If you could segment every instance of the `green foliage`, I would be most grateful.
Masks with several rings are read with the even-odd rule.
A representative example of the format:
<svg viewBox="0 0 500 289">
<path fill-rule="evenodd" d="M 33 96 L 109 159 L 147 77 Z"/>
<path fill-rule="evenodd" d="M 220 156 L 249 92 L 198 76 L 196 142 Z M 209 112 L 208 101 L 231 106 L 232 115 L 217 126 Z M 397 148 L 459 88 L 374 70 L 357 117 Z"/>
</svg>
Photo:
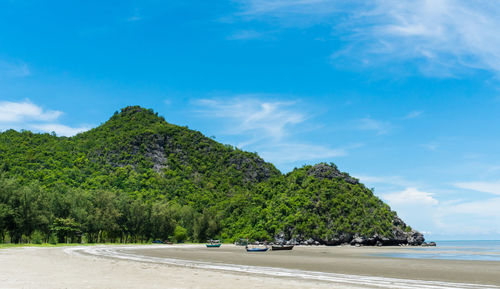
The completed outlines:
<svg viewBox="0 0 500 289">
<path fill-rule="evenodd" d="M 68 238 L 75 238 L 80 231 L 80 224 L 76 222 L 73 218 L 55 218 L 55 219 L 51 228 L 51 231 L 57 235 L 60 243 L 66 243 Z"/>
<path fill-rule="evenodd" d="M 53 233 L 51 234 L 50 234 L 49 238 L 48 243 L 54 245 L 58 244 L 58 238 L 56 234 L 57 233 Z"/>
<path fill-rule="evenodd" d="M 127 107 L 112 116 L 110 120 L 98 127 L 70 138 L 22 131 L 8 130 L 0 134 L 0 242 L 23 242 L 23 236 L 49 236 L 49 242 L 81 242 L 84 235 L 86 242 L 144 242 L 157 239 L 165 240 L 172 236 L 178 241 L 191 240 L 200 242 L 217 238 L 236 240 L 247 238 L 254 240 L 271 240 L 281 232 L 288 238 L 306 238 L 329 239 L 344 233 L 350 234 L 391 236 L 395 213 L 369 190 L 344 173 L 339 172 L 334 164 L 322 164 L 320 174 L 311 174 L 312 166 L 305 166 L 283 176 L 272 164 L 264 162 L 257 154 L 242 151 L 229 145 L 220 144 L 196 131 L 170 124 L 151 110 L 138 107 Z"/>
<path fill-rule="evenodd" d="M 187 230 L 183 227 L 179 225 L 178 224 L 175 228 L 174 233 L 174 238 L 176 242 L 184 242 L 187 238 Z"/>
<path fill-rule="evenodd" d="M 43 233 L 37 230 L 32 234 L 31 239 L 31 243 L 36 244 L 40 244 L 44 243 L 44 238 Z"/>
</svg>

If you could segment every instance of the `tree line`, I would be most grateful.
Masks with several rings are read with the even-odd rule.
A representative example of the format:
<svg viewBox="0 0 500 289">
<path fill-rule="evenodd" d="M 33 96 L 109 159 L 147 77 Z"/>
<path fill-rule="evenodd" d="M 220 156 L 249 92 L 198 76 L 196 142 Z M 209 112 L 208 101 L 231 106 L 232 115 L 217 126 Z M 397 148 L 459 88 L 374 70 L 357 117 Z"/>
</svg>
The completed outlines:
<svg viewBox="0 0 500 289">
<path fill-rule="evenodd" d="M 187 241 L 204 242 L 208 239 L 220 237 L 221 227 L 221 215 L 213 210 L 207 209 L 199 212 L 187 205 L 182 205 L 164 200 L 149 200 L 135 199 L 126 193 L 101 190 L 95 190 L 69 189 L 63 192 L 45 189 L 36 181 L 22 186 L 16 179 L 0 175 L 0 241 L 14 243 L 102 243 L 106 242 L 139 243 L 150 242 L 154 240 L 181 242 Z"/>
</svg>

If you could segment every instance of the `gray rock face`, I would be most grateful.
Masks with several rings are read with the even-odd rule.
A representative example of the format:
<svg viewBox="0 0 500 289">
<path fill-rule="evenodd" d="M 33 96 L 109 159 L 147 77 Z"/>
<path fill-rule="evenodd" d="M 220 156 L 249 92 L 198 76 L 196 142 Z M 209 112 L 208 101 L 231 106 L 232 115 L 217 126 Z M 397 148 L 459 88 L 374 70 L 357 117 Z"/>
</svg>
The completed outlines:
<svg viewBox="0 0 500 289">
<path fill-rule="evenodd" d="M 314 239 L 310 238 L 304 242 L 308 245 L 313 245 L 315 241 Z"/>
<path fill-rule="evenodd" d="M 355 237 L 351 240 L 350 244 L 353 245 L 364 245 L 366 242 L 367 241 L 366 238 L 365 238 L 358 236 L 356 237 Z"/>
<path fill-rule="evenodd" d="M 392 230 L 392 236 L 388 237 L 375 234 L 372 236 L 363 236 L 358 234 L 354 234 L 343 233 L 335 236 L 331 236 L 328 238 L 322 238 L 315 236 L 311 236 L 304 238 L 299 237 L 291 241 L 281 241 L 285 239 L 285 234 L 281 233 L 276 236 L 276 240 L 287 243 L 297 243 L 303 245 L 310 245 L 317 244 L 334 246 L 339 245 L 349 244 L 353 246 L 390 246 L 405 245 L 418 246 L 423 244 L 425 240 L 423 235 L 420 232 L 413 230 L 407 232 L 403 229 L 408 227 L 406 225 L 399 217 L 396 216 L 393 222 L 394 226 Z M 428 246 L 432 246 L 432 241 Z"/>
<path fill-rule="evenodd" d="M 421 245 L 425 240 L 424 235 L 419 232 L 415 230 L 412 230 L 408 232 L 404 231 L 403 228 L 407 228 L 407 226 L 400 218 L 396 216 L 393 222 L 395 226 L 395 236 L 399 237 L 398 238 L 398 242 L 400 240 L 406 239 L 406 242 L 402 242 L 398 244 L 406 244 L 414 246 Z"/>
<path fill-rule="evenodd" d="M 340 172 L 337 167 L 337 166 L 333 164 L 319 163 L 310 168 L 307 172 L 309 176 L 314 176 L 315 178 L 322 179 L 336 179 L 338 178 L 343 179 L 347 182 L 353 184 L 358 184 L 359 182 L 360 181 L 352 177 L 348 174 L 344 172 Z"/>
<path fill-rule="evenodd" d="M 343 233 L 343 234 L 329 238 L 325 239 L 321 238 L 315 238 L 320 244 L 325 245 L 340 245 L 345 243 L 349 243 L 352 241 L 353 237 L 353 235 L 345 233 Z"/>
<path fill-rule="evenodd" d="M 417 245 L 421 245 L 424 241 L 425 240 L 423 235 L 420 232 L 413 230 L 411 232 L 407 233 L 407 243 L 414 246 Z"/>
<path fill-rule="evenodd" d="M 236 169 L 240 171 L 245 172 L 245 181 L 250 182 L 260 182 L 269 178 L 272 174 L 270 169 L 265 162 L 265 161 L 257 156 L 244 156 L 240 155 L 235 155 L 228 159 L 228 165 L 233 165 Z"/>
</svg>

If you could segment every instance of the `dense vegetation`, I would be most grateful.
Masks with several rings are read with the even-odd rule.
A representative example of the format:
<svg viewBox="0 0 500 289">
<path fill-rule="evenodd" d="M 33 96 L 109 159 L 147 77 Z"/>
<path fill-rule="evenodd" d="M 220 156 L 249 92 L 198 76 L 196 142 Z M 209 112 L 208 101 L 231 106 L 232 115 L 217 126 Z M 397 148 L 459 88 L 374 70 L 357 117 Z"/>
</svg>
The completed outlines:
<svg viewBox="0 0 500 289">
<path fill-rule="evenodd" d="M 53 134 L 35 134 L 31 132 L 9 130 L 0 134 L 0 242 L 149 242 L 156 239 L 178 241 L 204 241 L 211 238 L 218 238 L 229 241 L 244 238 L 259 240 L 287 239 L 312 240 L 327 244 L 350 242 L 363 238 L 364 243 L 380 242 L 386 244 L 412 242 L 407 238 L 419 235 L 404 224 L 389 207 L 357 180 L 340 171 L 332 163 L 304 167 L 283 175 L 271 164 L 264 162 L 258 155 L 220 144 L 196 131 L 170 124 L 152 111 L 138 107 L 127 107 L 99 127 L 70 138 L 58 137 Z"/>
</svg>

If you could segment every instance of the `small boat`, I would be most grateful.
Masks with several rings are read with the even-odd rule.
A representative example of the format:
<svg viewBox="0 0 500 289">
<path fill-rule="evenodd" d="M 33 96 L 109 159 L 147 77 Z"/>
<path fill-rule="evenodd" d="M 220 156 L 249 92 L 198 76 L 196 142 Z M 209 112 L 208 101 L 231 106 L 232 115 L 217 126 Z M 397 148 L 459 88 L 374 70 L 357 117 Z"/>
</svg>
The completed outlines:
<svg viewBox="0 0 500 289">
<path fill-rule="evenodd" d="M 292 250 L 294 246 L 295 245 L 273 245 L 272 247 L 272 251 L 287 250 Z"/>
<path fill-rule="evenodd" d="M 247 245 L 246 247 L 246 251 L 249 252 L 265 252 L 269 249 L 266 247 L 265 248 L 259 247 L 261 248 L 257 247 L 255 247 L 249 248 Z"/>
<path fill-rule="evenodd" d="M 209 248 L 216 248 L 221 247 L 221 243 L 220 240 L 208 240 L 209 244 L 206 244 L 206 247 Z"/>
<path fill-rule="evenodd" d="M 221 247 L 221 243 L 217 244 L 206 244 L 206 247 L 209 248 L 216 248 Z"/>
</svg>

